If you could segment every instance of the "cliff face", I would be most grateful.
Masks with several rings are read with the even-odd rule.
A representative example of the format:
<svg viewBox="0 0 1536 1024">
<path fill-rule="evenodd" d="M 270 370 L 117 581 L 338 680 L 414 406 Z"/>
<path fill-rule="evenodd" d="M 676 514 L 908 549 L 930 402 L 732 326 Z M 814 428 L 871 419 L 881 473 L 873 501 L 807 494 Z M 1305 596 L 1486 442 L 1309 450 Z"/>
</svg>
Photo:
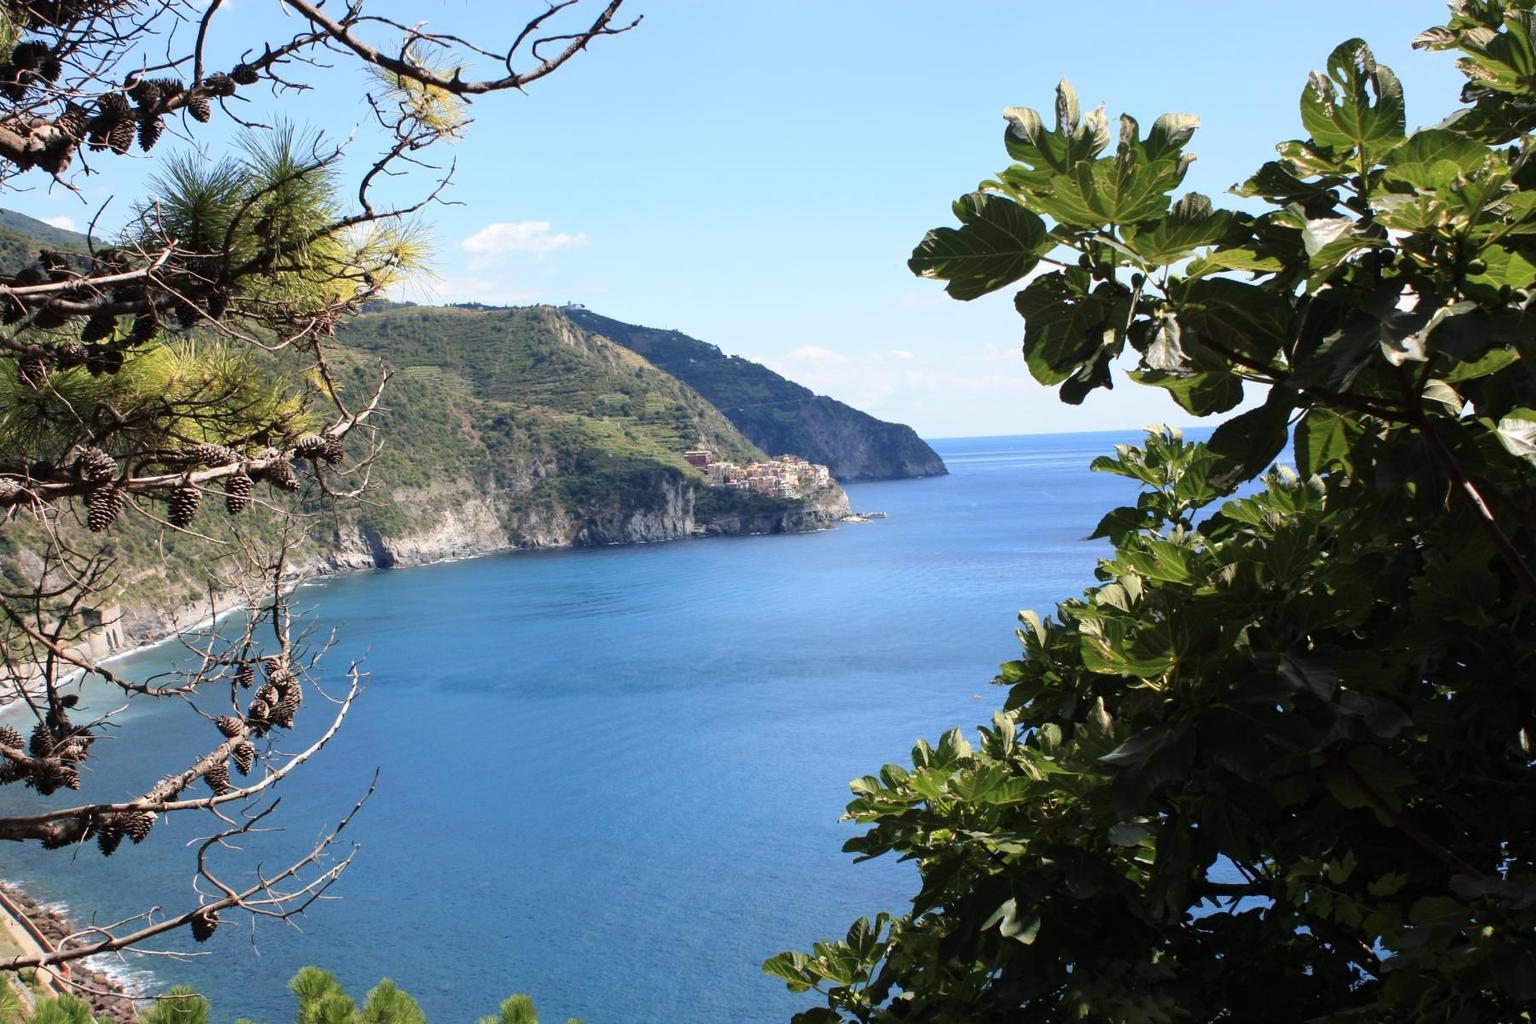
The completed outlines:
<svg viewBox="0 0 1536 1024">
<path fill-rule="evenodd" d="M 811 531 L 830 527 L 852 511 L 845 493 L 834 485 L 801 500 L 701 509 L 693 480 L 661 478 L 649 499 L 639 502 L 614 500 L 576 515 L 565 509 L 553 515 L 529 515 L 510 494 L 486 495 L 475 483 L 463 479 L 436 489 L 433 511 L 386 534 L 364 519 L 337 526 L 317 557 L 304 563 L 300 574 L 409 566 L 512 549 L 533 549 L 664 542 L 689 538 Z"/>
<path fill-rule="evenodd" d="M 753 444 L 771 454 L 791 453 L 829 467 L 835 477 L 844 481 L 924 477 L 948 473 L 940 457 L 906 425 L 883 421 L 830 398 L 820 396 L 755 362 L 724 354 L 717 347 L 674 331 L 664 331 L 623 323 L 580 308 L 570 307 L 561 310 L 577 325 L 627 347 L 693 388 L 726 416 Z"/>
</svg>

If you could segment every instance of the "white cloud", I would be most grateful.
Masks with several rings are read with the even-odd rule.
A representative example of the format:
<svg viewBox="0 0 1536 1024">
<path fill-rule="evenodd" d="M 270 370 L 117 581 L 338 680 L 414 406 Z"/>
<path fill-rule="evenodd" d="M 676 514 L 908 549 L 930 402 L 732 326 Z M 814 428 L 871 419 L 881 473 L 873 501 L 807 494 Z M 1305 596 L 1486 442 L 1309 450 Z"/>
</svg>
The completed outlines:
<svg viewBox="0 0 1536 1024">
<path fill-rule="evenodd" d="M 916 353 L 906 350 L 897 349 L 891 351 L 890 355 L 894 358 L 900 360 L 909 361 L 916 358 Z"/>
<path fill-rule="evenodd" d="M 66 215 L 38 218 L 41 222 L 62 230 L 77 231 L 80 230 L 72 217 Z"/>
<path fill-rule="evenodd" d="M 847 365 L 851 360 L 849 356 L 815 345 L 803 345 L 787 353 L 783 358 L 787 363 L 806 363 L 824 366 Z"/>
<path fill-rule="evenodd" d="M 588 244 L 588 237 L 582 233 L 553 232 L 551 222 L 539 220 L 492 223 L 462 241 L 461 248 L 474 256 L 487 257 L 519 252 L 543 255 L 558 249 Z"/>
</svg>

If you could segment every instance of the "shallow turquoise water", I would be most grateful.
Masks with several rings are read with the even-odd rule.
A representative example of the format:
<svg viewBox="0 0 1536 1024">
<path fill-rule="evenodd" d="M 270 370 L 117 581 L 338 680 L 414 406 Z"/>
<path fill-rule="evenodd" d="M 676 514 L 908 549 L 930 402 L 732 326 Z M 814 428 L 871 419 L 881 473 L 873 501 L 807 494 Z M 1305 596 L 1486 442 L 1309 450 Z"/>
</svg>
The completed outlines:
<svg viewBox="0 0 1536 1024">
<path fill-rule="evenodd" d="M 380 785 L 353 825 L 362 850 L 327 902 L 292 927 L 221 928 L 204 960 L 134 960 L 161 984 L 191 983 L 215 1000 L 216 1020 L 293 1018 L 285 981 L 306 962 L 328 967 L 358 995 L 388 975 L 417 996 L 437 1024 L 476 1019 L 513 991 L 532 994 L 547 1020 L 579 1015 L 592 1024 L 779 1022 L 809 1003 L 759 972 L 764 957 L 844 930 L 856 916 L 899 907 L 914 889 L 909 866 L 878 861 L 855 866 L 839 847 L 855 830 L 838 822 L 850 779 L 905 756 L 914 738 L 985 721 L 1002 697 L 987 681 L 1013 653 L 1017 610 L 1050 607 L 1087 584 L 1102 543 L 1083 540 L 1104 510 L 1131 497 L 1127 482 L 1087 472 L 1088 461 L 1133 435 L 1092 434 L 936 441 L 951 477 L 850 486 L 856 508 L 889 512 L 890 518 L 822 533 L 506 556 L 335 579 L 299 592 L 320 629 L 339 633 L 328 661 L 333 681 L 351 658 L 366 658 L 370 686 L 334 743 L 282 787 L 284 833 L 248 844 L 269 865 L 308 841 L 366 790 L 376 767 Z M 185 839 L 206 832 L 205 822 L 186 818 L 106 861 L 91 847 L 76 853 L 0 850 L 0 873 L 109 922 L 157 901 L 180 908 L 191 895 Z M 138 741 L 101 754 L 86 794 L 119 798 L 164 771 L 163 751 L 207 744 L 211 727 L 174 707 L 125 714 Z M 121 663 L 142 675 L 165 667 L 162 649 Z M 316 729 L 323 712 L 312 699 L 302 716 Z M 26 797 L 0 792 L 0 811 Z"/>
</svg>

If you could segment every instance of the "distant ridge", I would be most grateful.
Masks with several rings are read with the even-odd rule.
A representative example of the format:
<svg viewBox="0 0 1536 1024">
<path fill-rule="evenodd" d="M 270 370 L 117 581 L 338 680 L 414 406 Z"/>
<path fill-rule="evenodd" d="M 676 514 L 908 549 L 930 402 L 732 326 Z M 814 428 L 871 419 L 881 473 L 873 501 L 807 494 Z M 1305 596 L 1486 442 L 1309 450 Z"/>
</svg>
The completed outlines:
<svg viewBox="0 0 1536 1024">
<path fill-rule="evenodd" d="M 0 209 L 0 229 L 29 238 L 48 246 L 71 251 L 84 251 L 88 245 L 88 238 L 84 233 L 56 227 L 45 222 L 8 209 Z"/>
<path fill-rule="evenodd" d="M 744 436 L 769 454 L 792 453 L 827 466 L 841 482 L 945 475 L 948 471 L 940 457 L 907 425 L 883 421 L 828 397 L 821 396 L 755 362 L 723 353 L 718 347 L 678 332 L 627 324 L 573 305 L 561 309 L 578 326 L 626 347 L 687 384 L 723 413 Z"/>
</svg>

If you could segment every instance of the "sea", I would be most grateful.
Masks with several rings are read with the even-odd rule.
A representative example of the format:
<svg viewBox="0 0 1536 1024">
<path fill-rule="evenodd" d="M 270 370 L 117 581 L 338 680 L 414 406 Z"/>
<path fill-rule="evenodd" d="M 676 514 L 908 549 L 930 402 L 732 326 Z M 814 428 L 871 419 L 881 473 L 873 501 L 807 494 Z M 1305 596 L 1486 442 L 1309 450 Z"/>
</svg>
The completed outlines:
<svg viewBox="0 0 1536 1024">
<path fill-rule="evenodd" d="M 887 517 L 813 533 L 498 555 L 453 563 L 328 578 L 299 588 L 312 650 L 329 645 L 318 672 L 329 693 L 340 694 L 355 663 L 367 684 L 332 743 L 281 784 L 251 833 L 205 850 L 211 869 L 232 886 L 278 871 L 363 800 L 334 853 L 353 860 L 300 918 L 229 919 L 203 947 L 180 930 L 114 965 L 148 990 L 189 984 L 213 1000 L 213 1021 L 293 1019 L 287 980 L 307 963 L 333 971 L 356 998 L 387 976 L 415 996 L 433 1024 L 472 1023 L 513 992 L 532 995 L 545 1021 L 578 1017 L 590 1024 L 769 1024 L 816 1004 L 760 972 L 765 957 L 843 933 L 857 917 L 906 909 L 917 887 L 914 866 L 885 858 L 856 864 L 840 847 L 860 829 L 841 819 L 851 779 L 907 759 L 915 739 L 988 722 L 1005 697 L 992 678 L 1016 653 L 1019 610 L 1043 613 L 1090 584 L 1106 543 L 1086 539 L 1105 510 L 1134 500 L 1134 484 L 1087 467 L 1135 432 L 935 440 L 950 476 L 849 485 L 854 508 Z M 0 849 L 0 875 L 68 908 L 80 924 L 120 924 L 153 907 L 173 912 L 193 903 L 199 841 L 220 824 L 204 815 L 180 815 L 106 859 L 91 844 L 74 851 Z M 120 800 L 218 739 L 212 724 L 178 701 L 133 702 L 98 745 L 83 796 Z M 170 643 L 118 661 L 118 672 L 154 680 L 191 653 Z M 309 697 L 291 751 L 325 724 L 334 705 Z M 0 814 L 35 806 L 31 794 L 0 790 Z"/>
</svg>

